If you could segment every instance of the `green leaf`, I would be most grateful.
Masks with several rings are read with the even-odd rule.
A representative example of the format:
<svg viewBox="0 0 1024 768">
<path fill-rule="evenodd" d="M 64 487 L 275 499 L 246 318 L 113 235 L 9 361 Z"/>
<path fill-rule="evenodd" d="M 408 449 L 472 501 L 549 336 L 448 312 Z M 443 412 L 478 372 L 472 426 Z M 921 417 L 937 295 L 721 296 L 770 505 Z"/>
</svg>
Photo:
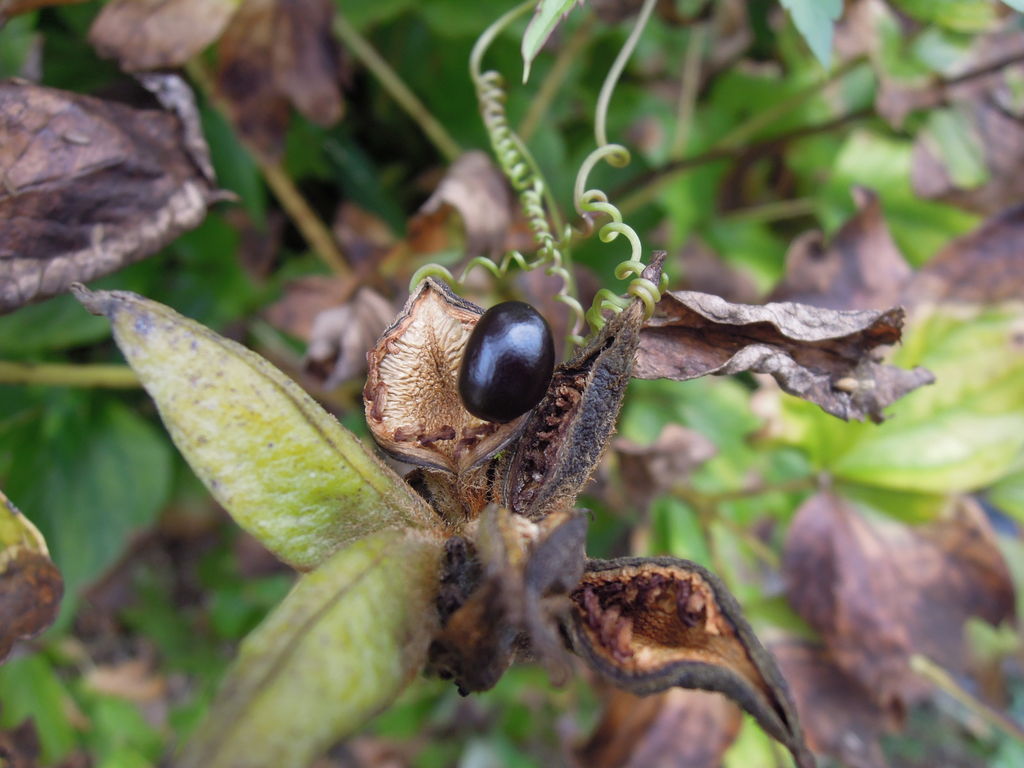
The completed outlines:
<svg viewBox="0 0 1024 768">
<path fill-rule="evenodd" d="M 920 199 L 913 191 L 910 183 L 912 142 L 893 138 L 867 130 L 856 130 L 848 137 L 835 160 L 825 194 L 819 198 L 823 204 L 822 216 L 829 230 L 834 231 L 856 212 L 850 193 L 851 185 L 868 186 L 879 194 L 886 220 L 901 251 L 912 265 L 920 265 L 933 256 L 953 238 L 964 234 L 979 223 L 979 217 L 948 205 Z"/>
<path fill-rule="evenodd" d="M 532 62 L 558 25 L 576 5 L 582 4 L 582 0 L 539 0 L 534 16 L 530 21 L 524 33 L 521 49 L 524 64 L 523 83 L 528 81 Z"/>
<path fill-rule="evenodd" d="M 894 0 L 894 5 L 908 15 L 922 22 L 931 23 L 955 31 L 967 33 L 979 33 L 991 29 L 998 21 L 997 5 L 989 0 Z"/>
<path fill-rule="evenodd" d="M 66 582 L 66 597 L 61 616 L 68 619 L 80 589 L 100 575 L 122 555 L 130 538 L 155 520 L 169 493 L 171 458 L 170 448 L 154 427 L 115 400 L 76 392 L 47 397 L 45 409 L 34 419 L 28 418 L 0 437 L 0 453 L 12 453 L 6 487 L 28 517 L 38 525 Z"/>
<path fill-rule="evenodd" d="M 961 189 L 971 189 L 982 185 L 988 180 L 989 174 L 985 156 L 985 150 L 973 126 L 973 120 L 963 109 L 947 108 L 932 111 L 928 116 L 926 126 L 921 135 L 924 141 L 935 157 L 939 159 L 947 170 L 953 183 Z"/>
<path fill-rule="evenodd" d="M 841 15 L 843 6 L 842 0 L 780 0 L 783 7 L 789 11 L 795 25 L 808 44 L 814 54 L 824 67 L 830 67 L 834 25 Z"/>
<path fill-rule="evenodd" d="M 37 654 L 11 661 L 0 667 L 0 701 L 4 702 L 0 713 L 0 728 L 6 729 L 15 727 L 28 718 L 32 718 L 40 738 L 43 765 L 55 765 L 71 752 L 76 744 L 76 735 L 67 715 L 74 710 L 74 705 L 65 687 L 50 664 L 43 656 Z"/>
<path fill-rule="evenodd" d="M 888 409 L 889 420 L 881 425 L 851 424 L 830 420 L 786 396 L 782 413 L 789 439 L 803 448 L 817 467 L 832 473 L 839 479 L 865 486 L 927 495 L 977 490 L 1001 479 L 1015 467 L 1024 448 L 1024 351 L 1017 340 L 1020 314 L 1012 309 L 975 309 L 973 316 L 960 312 L 940 312 L 915 318 L 892 362 L 903 367 L 922 364 L 936 374 L 936 384 L 913 393 Z"/>
<path fill-rule="evenodd" d="M 242 645 L 240 654 L 222 686 L 209 715 L 178 764 L 186 768 L 304 768 L 333 742 L 350 734 L 393 700 L 421 667 L 436 624 L 435 598 L 442 542 L 414 531 L 389 529 L 371 535 L 334 554 L 316 570 L 303 576 L 286 599 Z"/>
<path fill-rule="evenodd" d="M 67 294 L 54 297 L 44 302 L 24 306 L 8 315 L 0 316 L 0 338 L 4 339 L 3 348 L 5 356 L 13 356 L 35 351 L 63 349 L 97 341 L 109 335 L 107 325 L 102 318 L 82 316 L 81 307 Z"/>
<path fill-rule="evenodd" d="M 128 292 L 90 292 L 80 287 L 75 293 L 89 310 L 110 318 L 117 343 L 156 404 L 175 444 L 211 493 L 239 523 L 283 561 L 301 570 L 311 569 L 344 544 L 389 525 L 404 523 L 429 525 L 432 517 L 424 501 L 298 386 L 258 355 L 163 306 Z"/>
<path fill-rule="evenodd" d="M 1024 525 L 1024 469 L 1006 476 L 992 487 L 988 493 L 988 499 L 994 506 L 1012 516 L 1020 523 Z"/>
</svg>

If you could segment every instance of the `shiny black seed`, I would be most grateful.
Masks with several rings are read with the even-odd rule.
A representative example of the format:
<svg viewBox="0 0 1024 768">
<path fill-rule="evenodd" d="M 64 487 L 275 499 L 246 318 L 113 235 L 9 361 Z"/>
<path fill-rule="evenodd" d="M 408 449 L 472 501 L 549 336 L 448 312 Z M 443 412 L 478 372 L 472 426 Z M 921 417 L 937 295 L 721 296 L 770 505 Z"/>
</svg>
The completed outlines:
<svg viewBox="0 0 1024 768">
<path fill-rule="evenodd" d="M 534 407 L 544 395 L 550 383 L 554 364 L 554 349 L 551 331 L 543 317 L 527 303 L 511 301 L 496 305 L 483 314 L 467 341 L 459 374 L 459 392 L 466 410 L 479 418 L 494 422 L 509 422 Z"/>
</svg>

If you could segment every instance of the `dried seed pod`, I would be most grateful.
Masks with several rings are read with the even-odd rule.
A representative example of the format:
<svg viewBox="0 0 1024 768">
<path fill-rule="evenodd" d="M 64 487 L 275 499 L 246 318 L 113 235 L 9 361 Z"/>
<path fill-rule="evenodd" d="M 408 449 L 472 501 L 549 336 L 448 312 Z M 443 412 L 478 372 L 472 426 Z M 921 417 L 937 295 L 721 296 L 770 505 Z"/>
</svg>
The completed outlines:
<svg viewBox="0 0 1024 768">
<path fill-rule="evenodd" d="M 448 540 L 437 605 L 442 629 L 430 645 L 427 671 L 454 680 L 462 694 L 490 689 L 517 656 L 539 659 L 556 683 L 564 682 L 571 668 L 558 627 L 565 621 L 571 606 L 567 596 L 578 581 L 583 568 L 586 519 L 581 511 L 565 510 L 537 524 L 492 505 L 481 516 L 467 539 L 459 535 Z"/>
<path fill-rule="evenodd" d="M 715 576 L 694 562 L 663 557 L 588 561 L 584 575 L 571 594 L 574 609 L 568 629 L 575 651 L 592 667 L 618 687 L 637 694 L 653 694 L 675 686 L 718 691 L 730 697 L 757 719 L 763 729 L 787 747 L 801 768 L 815 765 L 805 744 L 789 690 L 772 656 L 765 650 L 742 615 L 737 602 Z"/>
<path fill-rule="evenodd" d="M 387 329 L 367 357 L 369 370 L 364 396 L 367 423 L 376 441 L 386 452 L 406 462 L 460 474 L 494 454 L 517 435 L 524 422 L 523 416 L 504 424 L 486 421 L 468 413 L 459 396 L 457 379 L 464 346 L 484 310 L 456 295 L 442 283 L 427 278 L 410 298 L 396 322 Z"/>
<path fill-rule="evenodd" d="M 536 521 L 556 509 L 572 507 L 579 492 L 597 465 L 612 432 L 632 370 L 643 317 L 643 305 L 637 300 L 624 311 L 610 320 L 601 333 L 571 360 L 557 367 L 545 397 L 531 413 L 515 450 L 503 461 L 500 475 L 503 479 L 502 502 L 513 511 Z"/>
</svg>

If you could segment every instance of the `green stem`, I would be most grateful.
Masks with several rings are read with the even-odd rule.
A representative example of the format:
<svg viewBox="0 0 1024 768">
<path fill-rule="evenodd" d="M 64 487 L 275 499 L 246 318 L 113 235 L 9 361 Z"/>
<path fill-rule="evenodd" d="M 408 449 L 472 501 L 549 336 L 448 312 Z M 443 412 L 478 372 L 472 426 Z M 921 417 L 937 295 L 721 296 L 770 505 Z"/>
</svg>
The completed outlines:
<svg viewBox="0 0 1024 768">
<path fill-rule="evenodd" d="M 580 24 L 559 51 L 549 72 L 542 82 L 524 117 L 518 127 L 517 132 L 524 142 L 528 141 L 543 119 L 555 97 L 564 83 L 573 65 L 588 42 L 590 33 L 594 25 L 594 16 L 589 16 Z"/>
<path fill-rule="evenodd" d="M 684 156 L 690 133 L 700 80 L 702 58 L 707 31 L 705 25 L 698 25 L 692 29 L 684 57 L 677 110 L 675 131 L 669 155 L 673 159 L 678 159 Z"/>
<path fill-rule="evenodd" d="M 910 659 L 911 669 L 948 694 L 989 725 L 1003 732 L 1024 745 L 1024 728 L 1002 713 L 993 709 L 960 686 L 946 670 L 923 655 L 913 654 Z"/>
<path fill-rule="evenodd" d="M 491 24 L 477 39 L 471 51 L 469 66 L 471 76 L 475 84 L 480 82 L 482 73 L 482 61 L 483 57 L 496 37 L 510 24 L 519 17 L 531 11 L 535 5 L 535 0 L 524 0 L 526 1 L 508 11 Z"/>
<path fill-rule="evenodd" d="M 656 4 L 657 0 L 644 0 L 644 4 L 641 9 L 633 29 L 609 70 L 599 94 L 596 110 L 595 121 L 595 140 L 598 148 L 608 144 L 606 128 L 607 114 L 611 98 L 620 76 L 638 41 Z"/>
<path fill-rule="evenodd" d="M 20 363 L 0 361 L 0 384 L 39 384 L 57 386 L 108 388 L 136 388 L 141 386 L 137 376 L 132 369 L 124 365 L 83 365 L 40 363 Z"/>
<path fill-rule="evenodd" d="M 461 148 L 442 125 L 411 90 L 392 67 L 377 51 L 345 18 L 343 14 L 336 14 L 333 26 L 335 32 L 348 48 L 372 73 L 400 107 L 413 119 L 442 155 L 450 162 L 455 160 L 462 152 Z"/>
<path fill-rule="evenodd" d="M 700 154 L 671 161 L 660 167 L 649 170 L 625 182 L 612 193 L 614 197 L 624 197 L 618 208 L 627 215 L 653 200 L 665 186 L 692 169 L 715 162 L 734 159 L 741 155 L 749 155 L 768 152 L 787 143 L 810 136 L 829 132 L 854 122 L 872 117 L 873 111 L 866 107 L 819 124 L 804 126 L 772 138 L 735 148 L 716 147 Z"/>
<path fill-rule="evenodd" d="M 809 198 L 795 198 L 795 199 L 775 201 L 730 211 L 725 214 L 725 218 L 730 221 L 742 221 L 766 223 L 812 215 L 816 212 L 815 200 Z"/>
</svg>

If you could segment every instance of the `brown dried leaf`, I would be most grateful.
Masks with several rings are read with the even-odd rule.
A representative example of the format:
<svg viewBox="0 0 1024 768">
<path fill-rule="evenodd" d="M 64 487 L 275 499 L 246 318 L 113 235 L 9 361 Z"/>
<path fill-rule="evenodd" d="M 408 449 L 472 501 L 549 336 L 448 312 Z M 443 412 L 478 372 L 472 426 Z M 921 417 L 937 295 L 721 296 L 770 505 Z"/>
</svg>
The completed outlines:
<svg viewBox="0 0 1024 768">
<path fill-rule="evenodd" d="M 642 695 L 657 693 L 676 686 L 722 692 L 754 716 L 765 731 L 789 748 L 800 768 L 813 766 L 813 759 L 807 750 L 787 687 L 772 657 L 766 652 L 743 617 L 737 602 L 714 575 L 693 562 L 671 558 L 625 558 L 611 561 L 589 560 L 579 586 L 570 594 L 574 604 L 569 630 L 574 650 L 596 671 L 620 688 Z"/>
<path fill-rule="evenodd" d="M 88 37 L 101 56 L 117 59 L 121 68 L 127 71 L 138 71 L 180 67 L 218 38 L 239 6 L 241 0 L 113 0 L 105 5 L 93 23 Z"/>
<path fill-rule="evenodd" d="M 874 703 L 867 692 L 835 665 L 823 647 L 804 641 L 788 639 L 770 644 L 770 648 L 790 685 L 809 746 L 816 752 L 831 755 L 850 768 L 887 768 L 888 764 L 878 739 L 884 733 L 895 729 L 897 723 Z"/>
<path fill-rule="evenodd" d="M 89 689 L 103 695 L 139 702 L 145 702 L 161 699 L 167 695 L 167 680 L 153 670 L 151 662 L 136 658 L 109 665 L 99 665 L 90 669 L 84 676 L 83 680 Z"/>
<path fill-rule="evenodd" d="M 979 153 L 989 177 L 979 185 L 958 184 L 944 159 L 943 146 L 932 136 L 927 127 L 918 134 L 913 149 L 911 171 L 911 179 L 914 191 L 920 197 L 939 200 L 983 214 L 994 214 L 1024 198 L 1024 178 L 1016 171 L 1024 161 L 1024 121 L 1020 114 L 1013 114 L 989 97 L 983 97 L 960 105 L 960 114 L 966 113 L 967 129 L 961 139 Z"/>
<path fill-rule="evenodd" d="M 446 679 L 453 678 L 461 693 L 487 690 L 495 684 L 517 655 L 540 659 L 556 683 L 563 684 L 569 673 L 568 658 L 557 628 L 569 611 L 568 592 L 576 585 L 583 570 L 586 516 L 580 511 L 564 511 L 550 516 L 539 524 L 491 504 L 481 516 L 471 540 L 458 535 L 447 542 L 437 605 L 442 629 L 430 646 L 427 670 Z"/>
<path fill-rule="evenodd" d="M 720 694 L 674 688 L 660 694 L 642 697 L 611 687 L 604 694 L 604 712 L 589 741 L 575 752 L 579 765 L 588 768 L 719 768 L 725 752 L 735 739 L 742 723 L 740 708 Z"/>
<path fill-rule="evenodd" d="M 370 287 L 361 287 L 346 304 L 322 311 L 314 321 L 305 360 L 306 370 L 322 380 L 324 387 L 332 389 L 349 380 L 361 376 L 367 369 L 367 353 L 394 317 L 394 310 L 390 303 Z"/>
<path fill-rule="evenodd" d="M 769 297 L 773 301 L 791 301 L 840 310 L 882 309 L 896 304 L 911 274 L 911 270 L 889 232 L 877 194 L 867 188 L 856 187 L 851 191 L 859 211 L 843 225 L 826 248 L 819 232 L 810 232 L 795 240 L 787 253 L 785 277 Z"/>
<path fill-rule="evenodd" d="M 376 441 L 388 453 L 406 462 L 462 474 L 492 455 L 517 436 L 529 414 L 504 424 L 484 421 L 470 414 L 464 407 L 458 392 L 457 377 L 465 344 L 483 309 L 455 295 L 447 286 L 427 278 L 409 299 L 399 317 L 385 332 L 367 356 L 369 373 L 363 394 L 367 423 Z"/>
<path fill-rule="evenodd" d="M 838 311 L 792 303 L 772 303 L 761 306 L 732 304 L 712 295 L 681 291 L 664 293 L 654 316 L 643 327 L 634 376 L 644 379 L 663 378 L 686 380 L 712 374 L 731 374 L 747 371 L 771 374 L 785 391 L 814 403 L 838 418 L 881 421 L 883 408 L 914 389 L 934 380 L 929 372 L 921 368 L 908 371 L 875 362 L 876 347 L 897 343 L 905 314 L 898 308 L 885 311 Z"/>
<path fill-rule="evenodd" d="M 312 121 L 327 125 L 337 122 L 342 116 L 342 102 L 339 87 L 339 54 L 332 32 L 333 6 L 329 0 L 245 0 L 225 31 L 220 43 L 217 89 L 226 102 L 236 129 L 252 148 L 268 160 L 277 159 L 282 154 L 289 118 L 289 101 Z"/>
<path fill-rule="evenodd" d="M 343 107 L 339 84 L 340 50 L 335 39 L 332 25 L 335 5 L 329 0 L 278 0 L 275 11 L 275 28 L 272 51 L 276 84 L 301 114 L 319 125 L 331 125 L 342 119 Z"/>
<path fill-rule="evenodd" d="M 512 194 L 502 173 L 493 163 L 488 154 L 481 151 L 471 151 L 462 155 L 454 162 L 437 188 L 409 223 L 410 240 L 424 239 L 423 229 L 434 229 L 443 223 L 454 209 L 461 217 L 465 230 L 465 250 L 468 256 L 490 255 L 495 256 L 504 252 L 514 216 Z"/>
<path fill-rule="evenodd" d="M 1021 255 L 1024 244 L 1024 205 L 1018 205 L 988 220 L 972 232 L 951 242 L 915 274 L 906 289 L 905 300 L 911 304 L 926 302 L 954 302 L 991 303 L 1018 300 L 1024 295 L 1024 260 Z"/>
<path fill-rule="evenodd" d="M 679 257 L 682 267 L 682 281 L 679 286 L 682 289 L 714 294 L 720 296 L 728 301 L 749 303 L 757 300 L 761 294 L 754 282 L 748 274 L 730 265 L 702 240 L 694 237 L 687 243 Z"/>
<path fill-rule="evenodd" d="M 72 282 L 93 279 L 150 255 L 204 219 L 208 205 L 226 197 L 215 189 L 212 178 L 204 173 L 209 164 L 206 149 L 177 114 L 149 109 L 143 110 L 18 81 L 0 82 L 0 223 L 17 221 L 17 226 L 0 226 L 0 313 L 64 291 Z M 194 110 L 194 106 L 184 101 L 178 103 L 179 114 Z M 174 75 L 161 77 L 181 83 Z"/>
<path fill-rule="evenodd" d="M 395 235 L 390 225 L 381 218 L 346 199 L 338 205 L 332 225 L 332 230 L 348 261 L 356 267 L 375 264 L 393 249 L 397 242 Z"/>
<path fill-rule="evenodd" d="M 973 615 L 995 624 L 1014 615 L 1014 592 L 1009 573 L 984 516 L 973 502 L 962 501 L 952 518 L 916 528 L 889 520 L 865 517 L 844 499 L 824 492 L 804 502 L 791 524 L 785 548 L 784 570 L 789 598 L 795 609 L 821 634 L 837 666 L 860 683 L 878 705 L 896 713 L 928 692 L 925 683 L 910 671 L 909 660 L 912 653 L 921 653 L 955 673 L 965 670 L 964 623 Z"/>
<path fill-rule="evenodd" d="M 41 751 L 41 745 L 37 729 L 33 719 L 27 719 L 19 725 L 9 730 L 0 729 L 0 764 L 7 768 L 36 768 Z"/>
<path fill-rule="evenodd" d="M 57 615 L 63 591 L 63 583 L 60 573 L 50 558 L 41 534 L 4 494 L 0 491 L 0 663 L 9 655 L 15 641 L 33 637 L 52 624 Z"/>
<path fill-rule="evenodd" d="M 655 442 L 649 445 L 639 445 L 625 438 L 616 438 L 611 445 L 618 457 L 621 477 L 627 489 L 630 500 L 642 509 L 653 499 L 686 479 L 693 470 L 718 453 L 715 445 L 701 433 L 673 423 L 665 425 Z"/>
<path fill-rule="evenodd" d="M 637 299 L 613 319 L 569 361 L 556 367 L 547 394 L 531 413 L 514 451 L 508 451 L 497 472 L 502 479 L 502 502 L 513 511 L 532 519 L 539 519 L 554 510 L 573 507 L 577 496 L 596 468 L 612 433 L 632 371 L 643 317 L 643 305 Z M 664 259 L 662 252 L 642 274 L 657 285 Z"/>
<path fill-rule="evenodd" d="M 320 314 L 344 302 L 351 296 L 352 285 L 335 277 L 312 275 L 299 278 L 290 282 L 285 286 L 282 298 L 266 309 L 264 315 L 268 322 L 276 328 L 304 341 L 308 344 L 311 338 L 314 324 Z"/>
</svg>

